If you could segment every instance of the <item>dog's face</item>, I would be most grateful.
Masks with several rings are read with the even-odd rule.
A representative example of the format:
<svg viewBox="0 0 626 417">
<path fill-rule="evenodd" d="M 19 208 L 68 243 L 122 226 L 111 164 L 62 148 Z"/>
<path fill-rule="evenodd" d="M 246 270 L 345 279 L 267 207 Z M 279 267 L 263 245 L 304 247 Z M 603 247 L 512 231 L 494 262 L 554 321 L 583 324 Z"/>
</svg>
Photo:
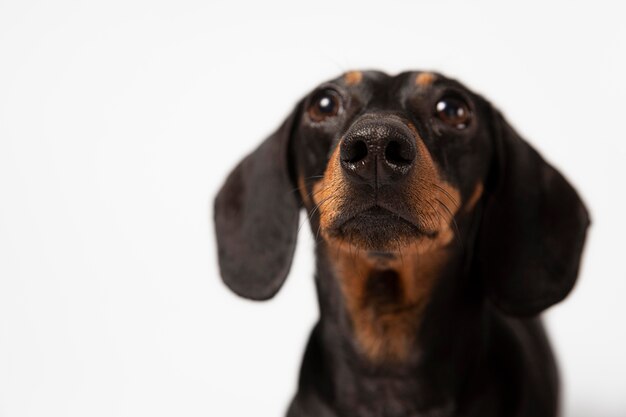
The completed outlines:
<svg viewBox="0 0 626 417">
<path fill-rule="evenodd" d="M 394 258 L 408 252 L 416 255 L 451 246 L 458 237 L 467 266 L 484 295 L 507 314 L 534 315 L 565 297 L 575 282 L 589 219 L 585 207 L 573 187 L 512 129 L 492 105 L 457 82 L 435 73 L 409 72 L 393 77 L 380 72 L 350 72 L 322 85 L 301 100 L 282 126 L 239 164 L 226 181 L 215 201 L 215 216 L 220 268 L 225 283 L 238 294 L 253 299 L 268 299 L 277 292 L 287 276 L 295 248 L 300 210 L 305 207 L 318 243 L 375 258 Z M 402 286 L 412 286 L 411 277 L 421 267 L 416 263 L 403 279 Z M 378 270 L 373 273 L 387 276 L 388 271 Z"/>
<path fill-rule="evenodd" d="M 460 210 L 472 211 L 482 193 L 492 154 L 489 130 L 492 110 L 483 100 L 456 82 L 428 72 L 407 72 L 394 77 L 378 72 L 350 72 L 332 81 L 322 84 L 306 97 L 295 128 L 291 150 L 297 184 L 304 205 L 311 214 L 313 225 L 328 242 L 376 254 L 387 255 L 409 250 L 425 251 L 451 242 L 454 235 L 454 218 Z"/>
</svg>

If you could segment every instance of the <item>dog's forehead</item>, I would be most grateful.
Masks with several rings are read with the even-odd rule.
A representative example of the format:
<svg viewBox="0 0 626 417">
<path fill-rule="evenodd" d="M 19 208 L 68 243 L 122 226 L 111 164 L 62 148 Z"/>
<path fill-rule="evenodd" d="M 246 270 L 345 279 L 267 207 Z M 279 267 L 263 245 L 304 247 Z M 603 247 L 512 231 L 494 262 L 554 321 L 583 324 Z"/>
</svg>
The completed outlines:
<svg viewBox="0 0 626 417">
<path fill-rule="evenodd" d="M 350 70 L 327 82 L 331 84 L 336 84 L 345 87 L 352 88 L 376 90 L 380 88 L 390 89 L 407 88 L 415 87 L 420 88 L 427 88 L 431 86 L 442 84 L 453 83 L 462 88 L 463 86 L 439 73 L 425 70 L 406 71 L 395 75 L 391 75 L 381 71 L 369 70 Z"/>
</svg>

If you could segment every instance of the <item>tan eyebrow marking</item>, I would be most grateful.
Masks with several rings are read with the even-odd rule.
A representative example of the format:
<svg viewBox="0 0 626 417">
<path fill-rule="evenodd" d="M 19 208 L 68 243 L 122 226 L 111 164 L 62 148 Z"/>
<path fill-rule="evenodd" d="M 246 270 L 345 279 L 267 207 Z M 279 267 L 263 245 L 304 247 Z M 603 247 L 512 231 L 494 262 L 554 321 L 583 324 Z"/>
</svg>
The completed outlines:
<svg viewBox="0 0 626 417">
<path fill-rule="evenodd" d="M 359 71 L 350 71 L 345 74 L 344 77 L 346 84 L 350 86 L 355 85 L 361 82 L 363 76 L 361 72 Z"/>
<path fill-rule="evenodd" d="M 429 72 L 422 72 L 417 75 L 415 81 L 416 85 L 423 87 L 429 86 L 430 85 L 435 81 L 436 77 L 433 73 Z"/>
</svg>

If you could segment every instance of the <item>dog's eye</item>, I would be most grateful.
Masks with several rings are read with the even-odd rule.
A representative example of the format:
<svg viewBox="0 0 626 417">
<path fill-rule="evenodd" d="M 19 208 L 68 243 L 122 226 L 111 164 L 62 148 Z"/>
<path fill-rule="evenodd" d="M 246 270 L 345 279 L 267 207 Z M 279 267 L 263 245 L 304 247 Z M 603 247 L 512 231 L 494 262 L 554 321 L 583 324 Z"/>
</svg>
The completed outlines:
<svg viewBox="0 0 626 417">
<path fill-rule="evenodd" d="M 316 94 L 311 102 L 308 112 L 312 120 L 319 122 L 337 115 L 341 108 L 341 100 L 339 94 L 332 90 L 325 90 Z"/>
<path fill-rule="evenodd" d="M 468 126 L 471 118 L 469 107 L 465 102 L 458 98 L 452 97 L 445 97 L 438 101 L 435 107 L 437 117 L 445 123 L 459 129 L 463 129 Z"/>
</svg>

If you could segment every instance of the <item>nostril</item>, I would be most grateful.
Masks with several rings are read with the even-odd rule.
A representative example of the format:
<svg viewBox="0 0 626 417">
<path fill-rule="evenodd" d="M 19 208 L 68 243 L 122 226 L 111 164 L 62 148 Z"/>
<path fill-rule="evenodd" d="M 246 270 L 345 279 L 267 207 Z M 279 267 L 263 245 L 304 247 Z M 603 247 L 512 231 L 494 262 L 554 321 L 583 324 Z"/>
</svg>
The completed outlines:
<svg viewBox="0 0 626 417">
<path fill-rule="evenodd" d="M 415 153 L 412 147 L 406 143 L 395 140 L 388 141 L 385 151 L 385 158 L 387 162 L 393 165 L 398 166 L 406 166 L 411 165 L 415 157 Z"/>
<path fill-rule="evenodd" d="M 349 163 L 354 164 L 366 158 L 368 151 L 366 143 L 362 140 L 356 140 L 348 146 L 344 147 L 342 154 L 342 161 Z"/>
</svg>

